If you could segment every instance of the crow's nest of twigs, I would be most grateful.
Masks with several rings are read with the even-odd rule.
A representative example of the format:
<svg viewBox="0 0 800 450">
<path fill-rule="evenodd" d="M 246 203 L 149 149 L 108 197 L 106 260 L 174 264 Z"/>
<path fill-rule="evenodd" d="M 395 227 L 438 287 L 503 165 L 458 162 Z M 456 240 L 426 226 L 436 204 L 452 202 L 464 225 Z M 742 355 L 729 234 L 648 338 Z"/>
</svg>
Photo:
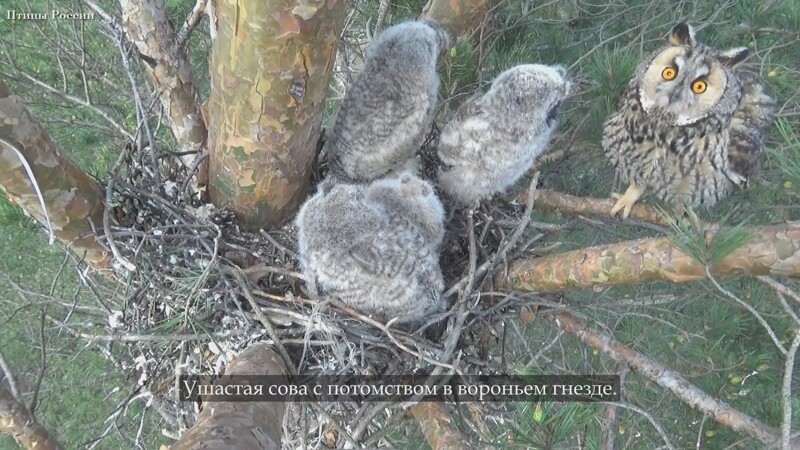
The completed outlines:
<svg viewBox="0 0 800 450">
<path fill-rule="evenodd" d="M 176 375 L 221 373 L 232 356 L 257 341 L 269 341 L 299 374 L 355 374 L 376 375 L 477 373 L 497 373 L 505 370 L 496 345 L 502 338 L 503 318 L 517 314 L 521 299 L 492 292 L 492 275 L 502 270 L 506 261 L 521 254 L 541 236 L 523 236 L 532 210 L 513 201 L 496 201 L 470 210 L 450 208 L 448 229 L 440 256 L 447 287 L 448 311 L 414 332 L 400 331 L 343 306 L 334 299 L 311 299 L 306 293 L 298 265 L 295 231 L 291 223 L 280 229 L 248 232 L 239 227 L 233 213 L 202 202 L 192 188 L 195 169 L 161 169 L 157 178 L 143 158 L 130 148 L 106 184 L 114 218 L 107 245 L 114 248 L 116 278 L 125 282 L 123 309 L 110 314 L 109 325 L 126 351 L 116 353 L 117 364 L 127 371 L 135 371 L 140 385 L 164 418 L 180 429 L 192 423 L 200 405 L 177 401 Z M 423 171 L 430 178 L 431 155 L 437 141 L 435 128 L 421 151 Z M 356 414 L 357 406 L 342 403 L 335 406 L 339 414 Z M 315 166 L 314 185 L 326 167 L 324 161 Z"/>
</svg>

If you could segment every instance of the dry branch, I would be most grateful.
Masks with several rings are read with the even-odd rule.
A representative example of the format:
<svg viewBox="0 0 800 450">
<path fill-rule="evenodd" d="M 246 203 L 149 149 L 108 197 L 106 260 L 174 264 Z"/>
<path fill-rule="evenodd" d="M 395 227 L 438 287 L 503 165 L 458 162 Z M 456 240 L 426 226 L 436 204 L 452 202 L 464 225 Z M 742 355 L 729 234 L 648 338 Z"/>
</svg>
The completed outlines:
<svg viewBox="0 0 800 450">
<path fill-rule="evenodd" d="M 280 448 L 283 417 L 286 405 L 282 402 L 229 402 L 207 403 L 193 426 L 185 432 L 179 442 L 171 446 L 171 450 L 185 450 L 202 448 L 208 450 Z M 230 362 L 225 374 L 241 376 L 286 375 L 287 370 L 280 356 L 263 343 L 257 343 L 250 346 Z"/>
<path fill-rule="evenodd" d="M 616 201 L 608 198 L 579 197 L 555 191 L 539 189 L 534 196 L 537 209 L 545 211 L 555 211 L 571 215 L 590 215 L 610 217 L 610 212 Z M 637 203 L 633 207 L 629 218 L 636 219 L 660 225 L 670 225 L 653 206 Z M 521 203 L 527 203 L 528 190 L 521 190 L 513 195 L 506 197 L 511 199 L 515 198 Z"/>
<path fill-rule="evenodd" d="M 0 381 L 0 433 L 5 433 L 10 435 L 23 447 L 27 449 L 46 450 L 58 450 L 63 448 L 30 414 L 27 408 L 11 394 Z"/>
<path fill-rule="evenodd" d="M 101 229 L 104 206 L 103 192 L 98 183 L 84 172 L 56 147 L 45 130 L 33 119 L 19 96 L 14 95 L 5 83 L 0 79 L 0 187 L 12 201 L 18 205 L 28 214 L 46 227 L 48 218 L 56 237 L 77 255 L 96 267 L 106 267 L 109 262 L 107 251 L 95 238 L 94 231 Z M 47 212 L 43 211 L 34 185 L 16 151 L 21 153 L 31 168 L 36 182 L 43 196 Z"/>
<path fill-rule="evenodd" d="M 445 404 L 438 402 L 423 402 L 414 405 L 409 409 L 418 422 L 429 444 L 433 450 L 465 449 L 469 447 L 460 432 L 452 423 L 452 418 L 446 409 Z"/>
<path fill-rule="evenodd" d="M 198 90 L 194 74 L 185 47 L 179 46 L 179 40 L 170 20 L 163 0 L 121 0 L 122 21 L 129 39 L 135 44 L 142 59 L 145 71 L 156 88 L 163 108 L 169 118 L 169 124 L 173 135 L 181 147 L 180 153 L 199 152 L 204 146 L 207 135 L 206 125 L 200 112 L 200 103 Z M 181 157 L 185 165 L 189 168 L 196 155 L 188 154 Z"/>
<path fill-rule="evenodd" d="M 652 238 L 621 242 L 581 249 L 513 263 L 507 276 L 502 273 L 496 274 L 495 286 L 520 291 L 550 293 L 606 286 L 667 281 L 678 283 L 706 279 L 706 269 L 702 264 L 673 245 L 671 238 Z M 743 274 L 758 275 L 781 275 L 796 278 L 800 277 L 800 222 L 790 222 L 786 224 L 745 229 L 753 236 L 751 240 L 731 253 L 709 270 L 716 277 L 729 277 Z M 714 232 L 709 230 L 707 239 L 711 238 Z"/>
<path fill-rule="evenodd" d="M 212 202 L 219 207 L 229 207 L 235 212 L 240 224 L 252 229 L 276 227 L 288 220 L 307 196 L 316 147 L 320 133 L 326 95 L 339 38 L 344 23 L 346 0 L 316 3 L 302 1 L 250 0 L 221 0 L 214 3 L 217 27 L 212 49 L 211 65 L 212 91 L 207 105 L 210 155 L 209 164 L 209 191 Z"/>
<path fill-rule="evenodd" d="M 779 431 L 731 407 L 725 403 L 707 394 L 674 371 L 616 341 L 612 335 L 590 329 L 587 323 L 566 312 L 549 316 L 560 328 L 573 335 L 581 341 L 608 356 L 618 363 L 626 366 L 671 392 L 688 405 L 705 413 L 722 425 L 750 436 L 763 444 L 776 444 L 781 440 Z M 791 448 L 800 450 L 800 440 L 796 440 Z"/>
</svg>

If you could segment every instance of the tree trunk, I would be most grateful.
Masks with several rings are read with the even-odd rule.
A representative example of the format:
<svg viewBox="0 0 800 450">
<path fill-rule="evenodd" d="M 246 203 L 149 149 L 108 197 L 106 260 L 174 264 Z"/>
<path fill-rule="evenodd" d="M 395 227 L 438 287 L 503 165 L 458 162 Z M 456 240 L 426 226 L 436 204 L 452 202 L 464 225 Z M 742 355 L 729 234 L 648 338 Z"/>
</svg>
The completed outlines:
<svg viewBox="0 0 800 450">
<path fill-rule="evenodd" d="M 195 424 L 183 434 L 179 442 L 171 446 L 171 450 L 190 450 L 194 449 L 215 450 L 240 449 L 277 449 L 281 448 L 282 425 L 286 404 L 279 402 L 217 402 L 205 404 Z M 250 346 L 231 361 L 224 374 L 241 376 L 246 375 L 262 376 L 269 375 L 286 375 L 287 370 L 280 356 L 263 343 L 257 343 Z"/>
<path fill-rule="evenodd" d="M 232 208 L 241 223 L 251 229 L 277 227 L 291 218 L 308 193 L 312 166 L 320 133 L 322 117 L 338 41 L 345 16 L 346 0 L 334 0 L 319 3 L 294 0 L 217 0 L 216 5 L 217 28 L 211 58 L 212 92 L 208 103 L 209 123 L 209 194 L 215 206 Z"/>
<path fill-rule="evenodd" d="M 0 433 L 4 433 L 9 434 L 23 447 L 30 450 L 34 449 L 39 450 L 59 450 L 63 448 L 36 420 L 32 418 L 27 408 L 15 398 L 7 388 L 0 381 Z"/>
<path fill-rule="evenodd" d="M 420 18 L 432 20 L 439 24 L 449 32 L 455 46 L 455 41 L 459 36 L 471 33 L 479 26 L 485 15 L 487 10 L 488 4 L 488 0 L 430 0 L 423 8 Z"/>
<path fill-rule="evenodd" d="M 410 407 L 410 411 L 418 422 L 429 444 L 433 450 L 459 450 L 469 448 L 462 435 L 452 422 L 452 417 L 448 412 L 444 404 L 439 402 L 420 402 Z"/>
<path fill-rule="evenodd" d="M 695 259 L 674 247 L 670 238 L 651 238 L 603 245 L 512 263 L 509 274 L 497 273 L 495 280 L 495 287 L 531 292 L 550 293 L 604 286 L 669 281 L 677 283 L 698 280 L 706 278 L 705 267 Z M 800 279 L 800 222 L 791 222 L 786 224 L 745 229 L 754 237 L 709 269 L 714 276 L 728 277 L 744 274 L 757 275 L 781 275 Z"/>
<path fill-rule="evenodd" d="M 200 111 L 200 99 L 194 74 L 187 55 L 186 46 L 181 47 L 176 33 L 168 17 L 163 0 L 120 0 L 122 11 L 122 21 L 129 38 L 136 46 L 144 64 L 145 71 L 156 89 L 163 109 L 169 118 L 169 126 L 180 147 L 180 152 L 198 152 L 204 147 L 207 134 L 206 126 Z M 183 163 L 191 166 L 196 154 L 182 156 Z"/>
<path fill-rule="evenodd" d="M 56 147 L 44 129 L 35 122 L 23 104 L 21 98 L 13 94 L 5 83 L 0 79 L 0 187 L 12 201 L 46 227 L 47 221 L 34 185 L 17 153 L 18 150 L 30 166 L 39 189 L 43 196 L 48 216 L 54 235 L 79 257 L 96 267 L 108 267 L 109 259 L 106 250 L 96 239 L 94 230 L 102 230 L 102 220 L 104 209 L 104 194 L 98 183 L 84 172 Z"/>
</svg>

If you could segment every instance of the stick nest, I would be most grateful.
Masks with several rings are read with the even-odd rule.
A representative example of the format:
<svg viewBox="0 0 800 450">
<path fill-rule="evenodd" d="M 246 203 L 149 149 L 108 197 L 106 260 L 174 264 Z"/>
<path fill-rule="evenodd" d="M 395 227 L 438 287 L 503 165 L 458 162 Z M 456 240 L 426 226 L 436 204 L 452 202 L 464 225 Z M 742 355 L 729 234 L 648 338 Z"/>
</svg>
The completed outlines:
<svg viewBox="0 0 800 450">
<path fill-rule="evenodd" d="M 267 341 L 300 374 L 368 374 L 451 373 L 490 373 L 503 370 L 501 358 L 489 354 L 499 339 L 496 323 L 521 305 L 520 300 L 491 294 L 491 275 L 502 266 L 512 246 L 519 242 L 530 215 L 530 208 L 512 203 L 485 206 L 473 211 L 453 210 L 441 256 L 441 264 L 447 284 L 448 312 L 415 332 L 404 332 L 380 323 L 330 298 L 310 299 L 306 294 L 296 251 L 295 230 L 291 224 L 277 230 L 249 232 L 240 228 L 233 213 L 203 202 L 191 188 L 193 175 L 188 169 L 162 170 L 160 185 L 131 150 L 107 184 L 112 222 L 106 245 L 115 248 L 115 279 L 124 281 L 122 308 L 109 313 L 109 326 L 127 351 L 115 353 L 120 368 L 137 372 L 139 382 L 166 419 L 180 430 L 194 422 L 199 405 L 177 401 L 177 375 L 220 373 L 233 356 L 256 341 Z M 422 152 L 425 167 L 436 139 L 432 135 Z M 355 414 L 355 405 L 336 405 L 339 415 Z M 518 255 L 541 237 L 541 233 L 516 248 Z M 313 177 L 319 180 L 320 168 Z"/>
</svg>

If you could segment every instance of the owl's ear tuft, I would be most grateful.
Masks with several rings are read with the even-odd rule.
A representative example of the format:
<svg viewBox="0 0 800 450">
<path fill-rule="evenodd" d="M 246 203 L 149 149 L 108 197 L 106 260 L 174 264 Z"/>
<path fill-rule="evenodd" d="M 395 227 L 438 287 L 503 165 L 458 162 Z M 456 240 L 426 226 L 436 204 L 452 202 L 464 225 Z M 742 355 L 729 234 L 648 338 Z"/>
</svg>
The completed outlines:
<svg viewBox="0 0 800 450">
<path fill-rule="evenodd" d="M 734 67 L 744 61 L 748 57 L 749 53 L 749 49 L 746 47 L 739 47 L 737 48 L 730 49 L 721 53 L 720 57 L 720 61 L 725 65 L 729 67 Z"/>
<path fill-rule="evenodd" d="M 670 33 L 668 40 L 671 45 L 676 46 L 695 46 L 696 44 L 694 28 L 685 22 L 681 22 L 674 26 Z"/>
</svg>

